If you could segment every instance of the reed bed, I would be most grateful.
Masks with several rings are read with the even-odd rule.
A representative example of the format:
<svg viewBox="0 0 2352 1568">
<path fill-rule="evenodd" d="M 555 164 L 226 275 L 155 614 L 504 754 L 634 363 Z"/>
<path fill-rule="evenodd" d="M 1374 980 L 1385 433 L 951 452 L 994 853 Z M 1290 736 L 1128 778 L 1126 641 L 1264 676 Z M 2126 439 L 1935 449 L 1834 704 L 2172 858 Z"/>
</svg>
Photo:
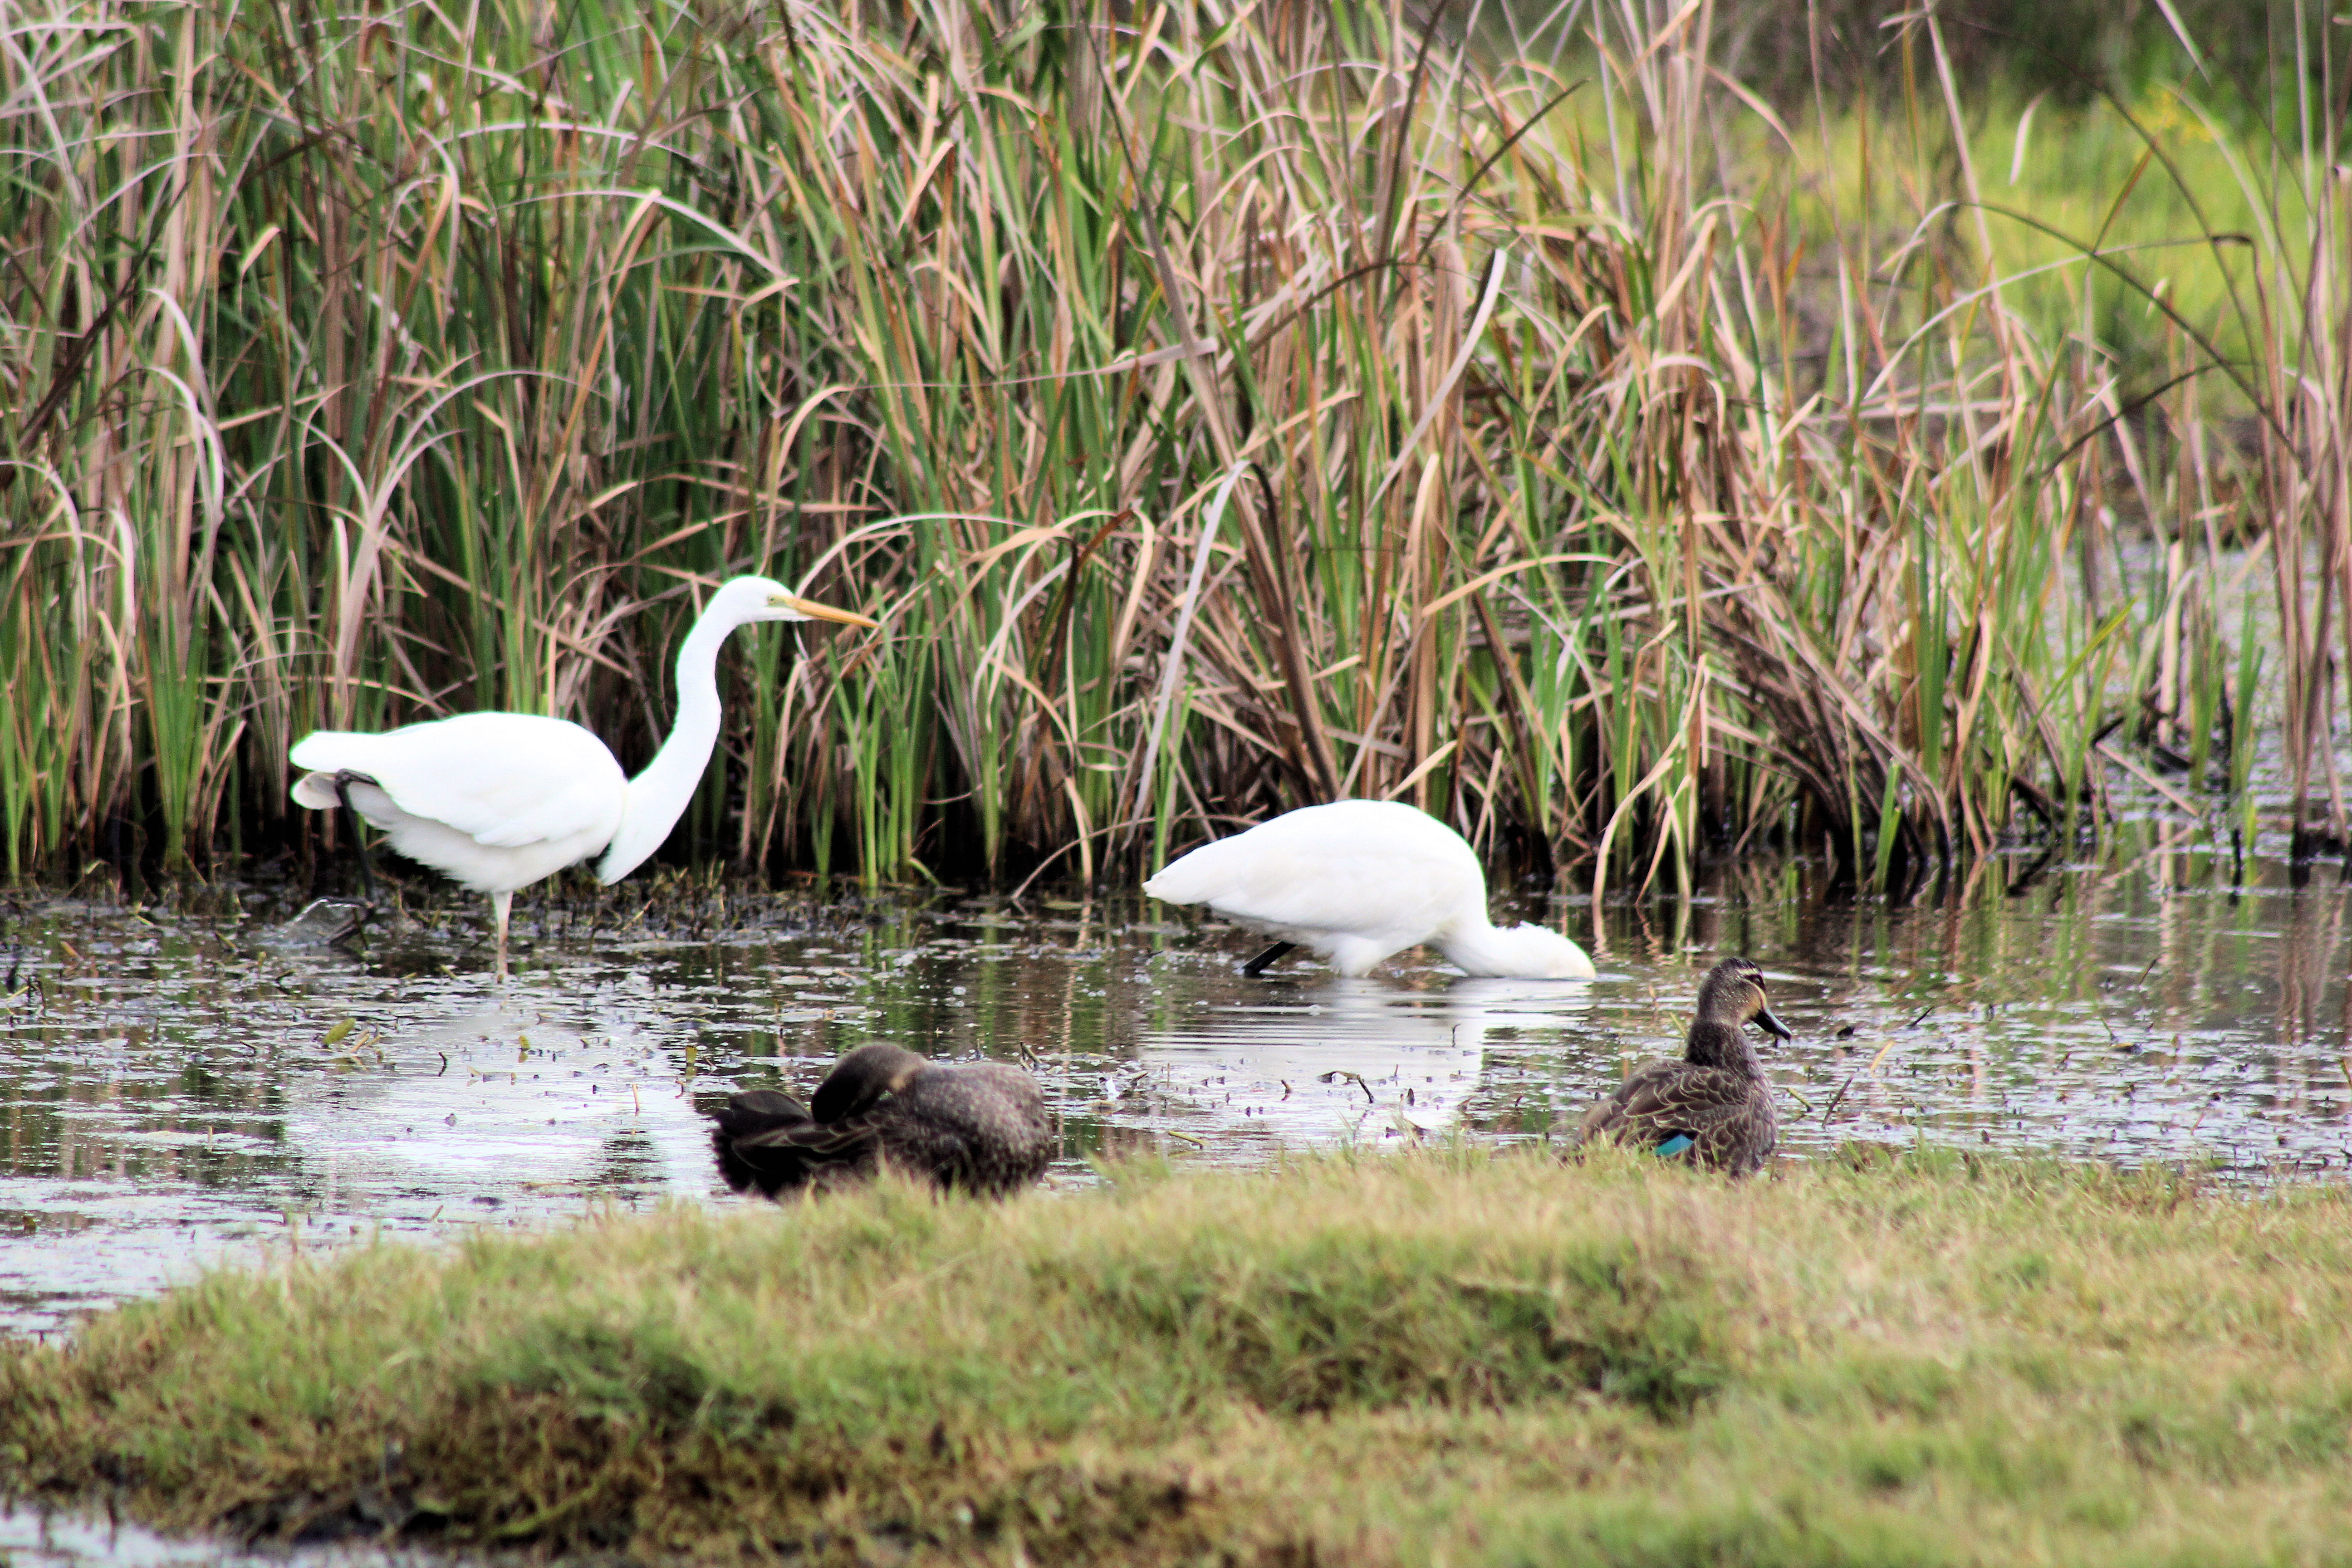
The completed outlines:
<svg viewBox="0 0 2352 1568">
<path fill-rule="evenodd" d="M 2340 113 L 2324 29 L 2252 118 L 2186 62 L 2172 130 L 2125 113 L 2137 160 L 2089 233 L 1988 194 L 1976 114 L 1934 10 L 1887 37 L 1895 107 L 1781 113 L 1713 67 L 1713 6 L 1578 0 L 1532 27 L 1482 11 L 1435 22 L 1393 8 L 652 4 L 507 0 L 328 14 L 286 0 L 227 8 L 58 0 L 16 6 L 1 46 L 0 649 L 0 831 L 11 876 L 93 855 L 183 864 L 286 841 L 285 748 L 302 732 L 496 706 L 577 717 L 640 762 L 667 721 L 667 653 L 709 584 L 756 568 L 883 617 L 876 634 L 756 637 L 734 658 L 725 754 L 686 821 L 687 852 L 875 876 L 1113 872 L 1281 807 L 1342 795 L 1402 796 L 1449 817 L 1483 846 L 1617 881 L 1687 883 L 1698 858 L 1760 839 L 1825 847 L 1858 882 L 1895 887 L 2018 836 L 2095 828 L 2112 769 L 2138 771 L 2194 812 L 2322 851 L 2345 838 L 2336 649 L 2352 649 L 2343 211 L 2327 173 Z M 2166 182 L 2193 219 L 2168 248 L 2107 232 Z M 2246 771 L 2266 721 L 2284 749 L 2292 797 L 2259 821 Z M 2216 158 L 2252 223 L 2222 230 L 2199 205 Z M 2161 350 L 2161 377 L 2114 340 L 2117 319 Z"/>
</svg>

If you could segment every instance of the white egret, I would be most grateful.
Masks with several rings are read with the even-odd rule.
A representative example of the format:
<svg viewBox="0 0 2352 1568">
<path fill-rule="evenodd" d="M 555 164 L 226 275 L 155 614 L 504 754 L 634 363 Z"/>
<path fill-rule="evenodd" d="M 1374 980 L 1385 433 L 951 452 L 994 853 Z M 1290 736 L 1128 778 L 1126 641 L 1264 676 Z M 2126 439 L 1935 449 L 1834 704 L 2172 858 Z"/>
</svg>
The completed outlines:
<svg viewBox="0 0 2352 1568">
<path fill-rule="evenodd" d="M 866 616 L 800 598 L 772 579 L 743 575 L 723 584 L 688 632 L 676 659 L 677 705 L 674 729 L 643 773 L 628 779 L 604 742 L 578 724 L 544 716 L 492 710 L 409 725 L 387 732 L 312 731 L 291 749 L 289 759 L 306 773 L 292 785 L 292 799 L 313 810 L 341 804 L 383 831 L 394 850 L 491 898 L 496 917 L 498 965 L 503 973 L 512 892 L 602 850 L 597 877 L 608 885 L 625 876 L 659 847 L 684 812 L 707 766 L 719 731 L 721 706 L 715 673 L 719 649 L 737 627 L 759 622 L 820 619 L 873 627 Z"/>
<path fill-rule="evenodd" d="M 1574 942 L 1534 923 L 1499 930 L 1488 919 L 1484 872 L 1468 843 L 1444 823 L 1402 802 L 1345 800 L 1296 810 L 1182 856 L 1143 884 L 1146 894 L 1176 904 L 1202 904 L 1228 920 L 1277 938 L 1276 944 L 1244 967 L 1252 977 L 1296 946 L 1307 946 L 1345 975 L 1362 975 L 1389 955 L 1417 943 L 1431 944 L 1471 975 L 1515 978 L 1585 978 L 1596 973 L 1591 959 Z"/>
</svg>

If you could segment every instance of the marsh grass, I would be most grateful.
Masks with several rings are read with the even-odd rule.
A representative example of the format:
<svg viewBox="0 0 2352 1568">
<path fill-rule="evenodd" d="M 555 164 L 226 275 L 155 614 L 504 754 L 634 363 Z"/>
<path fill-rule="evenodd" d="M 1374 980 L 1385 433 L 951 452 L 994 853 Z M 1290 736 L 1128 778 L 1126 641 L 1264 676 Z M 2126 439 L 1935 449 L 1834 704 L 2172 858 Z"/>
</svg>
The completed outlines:
<svg viewBox="0 0 2352 1568">
<path fill-rule="evenodd" d="M 2202 78 L 2102 142 L 2130 166 L 2082 201 L 1989 189 L 1981 98 L 1963 98 L 1934 13 L 1889 38 L 1894 105 L 1784 119 L 1713 71 L 1710 7 L 1577 3 L 1490 58 L 1392 10 L 964 6 L 484 5 L 358 16 L 54 0 L 20 10 L 0 57 L 5 145 L 0 605 L 0 825 L 16 870 L 91 851 L 174 859 L 286 835 L 285 746 L 312 725 L 381 725 L 487 704 L 582 718 L 639 763 L 667 720 L 667 658 L 709 584 L 759 567 L 886 617 L 872 636 L 747 638 L 732 669 L 727 749 L 685 825 L 697 851 L 879 877 L 1062 868 L 1093 877 L 1279 807 L 1344 794 L 1412 798 L 1492 847 L 1593 864 L 1597 879 L 1688 881 L 1696 857 L 1763 837 L 1827 848 L 1855 880 L 1898 887 L 2021 833 L 2060 837 L 2100 820 L 2109 769 L 2187 763 L 2239 791 L 2256 730 L 2229 581 L 2266 584 L 2283 635 L 2274 666 L 2298 853 L 2344 836 L 2333 658 L 2352 574 L 2338 388 L 2343 236 L 2326 182 L 2338 94 L 2233 115 L 2199 119 Z M 2016 145 L 2070 168 L 2062 136 Z"/>
<path fill-rule="evenodd" d="M 845 1562 L 879 1542 L 938 1561 L 1687 1563 L 2331 1562 L 2352 1405 L 2342 1191 L 2216 1192 L 2186 1176 L 1927 1155 L 1799 1168 L 1738 1188 L 1616 1156 L 1579 1166 L 1525 1152 L 1318 1160 L 1253 1176 L 1117 1169 L 1101 1190 L 990 1206 L 894 1187 L 818 1205 L 593 1218 L 551 1237 L 493 1236 L 443 1252 L 385 1245 L 233 1272 L 90 1320 L 67 1345 L 0 1347 L 0 1484 L 21 1495 L 115 1506 L 165 1525 L 278 1537 L 350 1531 L 716 1556 L 777 1551 Z"/>
</svg>

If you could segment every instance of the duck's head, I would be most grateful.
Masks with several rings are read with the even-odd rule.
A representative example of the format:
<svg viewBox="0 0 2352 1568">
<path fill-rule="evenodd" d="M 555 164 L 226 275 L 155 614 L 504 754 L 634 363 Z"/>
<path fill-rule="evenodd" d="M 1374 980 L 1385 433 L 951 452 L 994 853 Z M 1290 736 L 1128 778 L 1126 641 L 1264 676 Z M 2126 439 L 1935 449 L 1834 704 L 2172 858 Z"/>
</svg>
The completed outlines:
<svg viewBox="0 0 2352 1568">
<path fill-rule="evenodd" d="M 814 1097 L 810 1107 L 818 1123 L 832 1124 L 871 1110 L 884 1096 L 900 1089 L 929 1063 L 922 1056 L 895 1046 L 877 1044 L 862 1047 L 844 1057 L 829 1072 Z"/>
<path fill-rule="evenodd" d="M 1751 1021 L 1781 1040 L 1792 1039 L 1792 1033 L 1770 1010 L 1759 968 L 1745 957 L 1731 957 L 1715 964 L 1702 983 L 1698 994 L 1697 1020 L 1726 1026 L 1736 1031 Z"/>
</svg>

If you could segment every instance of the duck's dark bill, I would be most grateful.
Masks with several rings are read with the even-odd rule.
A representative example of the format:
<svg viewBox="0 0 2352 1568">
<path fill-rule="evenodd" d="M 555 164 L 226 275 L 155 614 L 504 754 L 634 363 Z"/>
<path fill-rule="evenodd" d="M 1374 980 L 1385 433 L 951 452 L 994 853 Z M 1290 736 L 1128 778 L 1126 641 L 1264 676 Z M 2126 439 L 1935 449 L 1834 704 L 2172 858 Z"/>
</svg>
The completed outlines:
<svg viewBox="0 0 2352 1568">
<path fill-rule="evenodd" d="M 1754 1022 L 1779 1038 L 1784 1040 L 1793 1039 L 1793 1034 L 1768 1007 L 1761 1010 L 1755 1016 Z"/>
</svg>

